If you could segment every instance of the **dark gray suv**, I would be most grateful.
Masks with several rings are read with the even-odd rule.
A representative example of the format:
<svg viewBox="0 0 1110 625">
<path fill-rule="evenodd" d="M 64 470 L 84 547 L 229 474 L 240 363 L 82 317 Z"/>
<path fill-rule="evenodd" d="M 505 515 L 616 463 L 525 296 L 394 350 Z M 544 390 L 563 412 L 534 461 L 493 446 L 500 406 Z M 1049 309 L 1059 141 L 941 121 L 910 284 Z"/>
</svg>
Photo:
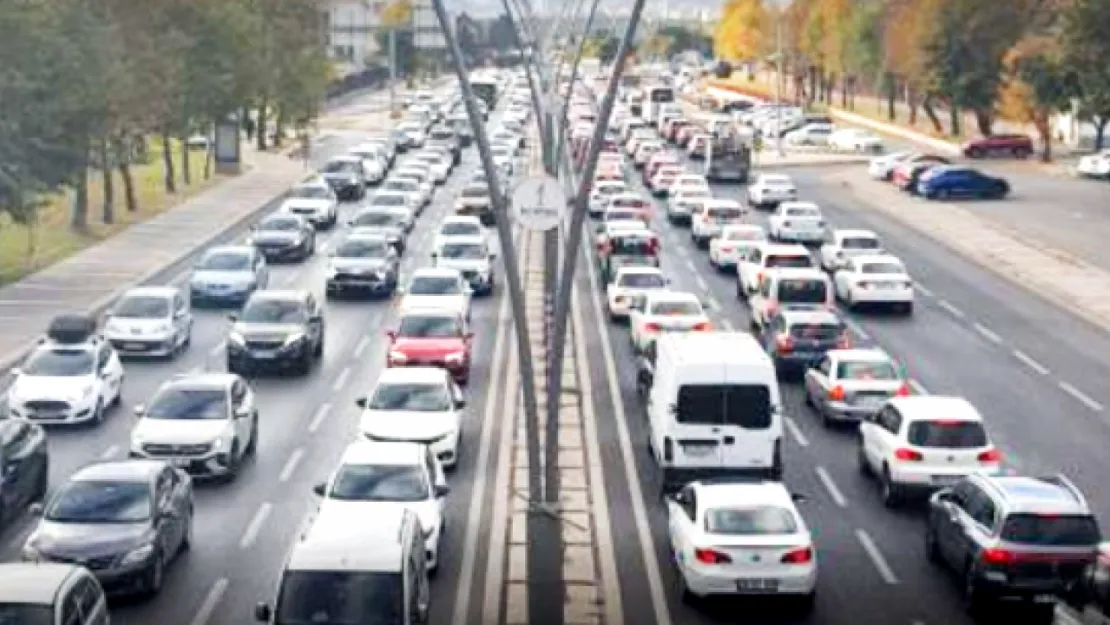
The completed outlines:
<svg viewBox="0 0 1110 625">
<path fill-rule="evenodd" d="M 227 372 L 241 374 L 261 370 L 294 371 L 301 374 L 308 374 L 314 362 L 323 357 L 325 326 L 322 308 L 314 295 L 306 291 L 292 290 L 262 290 L 254 293 L 244 306 L 241 313 L 229 315 L 234 323 L 227 338 Z"/>
</svg>

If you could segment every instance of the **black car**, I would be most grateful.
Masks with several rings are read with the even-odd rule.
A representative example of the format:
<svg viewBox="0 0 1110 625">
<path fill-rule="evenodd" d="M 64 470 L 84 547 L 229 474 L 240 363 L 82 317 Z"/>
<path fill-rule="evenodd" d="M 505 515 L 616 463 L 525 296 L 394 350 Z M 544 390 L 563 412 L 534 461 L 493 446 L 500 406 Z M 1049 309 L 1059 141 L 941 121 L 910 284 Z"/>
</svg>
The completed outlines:
<svg viewBox="0 0 1110 625">
<path fill-rule="evenodd" d="M 450 127 L 442 125 L 433 128 L 430 132 L 425 144 L 425 148 L 438 147 L 443 147 L 450 151 L 454 165 L 457 166 L 461 161 L 462 146 L 460 140 L 455 131 Z"/>
<path fill-rule="evenodd" d="M 161 591 L 166 566 L 191 546 L 194 514 L 193 486 L 190 476 L 166 462 L 158 460 L 128 460 L 96 463 L 80 469 L 59 489 L 42 509 L 42 518 L 25 543 L 22 556 L 25 561 L 71 563 L 83 566 L 95 575 L 107 592 L 142 592 L 153 595 Z"/>
<path fill-rule="evenodd" d="M 320 173 L 335 192 L 339 200 L 354 201 L 362 199 L 366 194 L 367 179 L 361 158 L 352 156 L 344 156 L 331 159 L 325 164 Z"/>
<path fill-rule="evenodd" d="M 474 135 L 468 118 L 464 112 L 463 116 L 455 115 L 448 119 L 448 123 L 450 124 L 459 140 L 461 147 L 468 147 L 474 142 Z"/>
<path fill-rule="evenodd" d="M 241 313 L 229 315 L 234 323 L 227 338 L 227 372 L 243 374 L 258 370 L 294 371 L 306 375 L 323 354 L 325 331 L 323 312 L 315 296 L 306 291 L 284 290 L 264 290 L 255 292 L 245 304 Z"/>
<path fill-rule="evenodd" d="M 326 276 L 326 293 L 327 297 L 351 293 L 364 293 L 375 296 L 391 296 L 396 290 L 399 278 L 399 256 L 397 250 L 390 242 L 386 234 L 371 234 L 353 233 L 339 243 L 331 254 Z"/>
<path fill-rule="evenodd" d="M 0 529 L 8 521 L 16 518 L 30 504 L 41 500 L 47 492 L 49 460 L 45 433 L 41 426 L 17 419 L 0 420 Z"/>
<path fill-rule="evenodd" d="M 266 217 L 253 227 L 249 241 L 269 261 L 302 261 L 310 257 L 315 253 L 316 243 L 316 231 L 311 222 L 299 215 L 282 213 Z"/>
</svg>

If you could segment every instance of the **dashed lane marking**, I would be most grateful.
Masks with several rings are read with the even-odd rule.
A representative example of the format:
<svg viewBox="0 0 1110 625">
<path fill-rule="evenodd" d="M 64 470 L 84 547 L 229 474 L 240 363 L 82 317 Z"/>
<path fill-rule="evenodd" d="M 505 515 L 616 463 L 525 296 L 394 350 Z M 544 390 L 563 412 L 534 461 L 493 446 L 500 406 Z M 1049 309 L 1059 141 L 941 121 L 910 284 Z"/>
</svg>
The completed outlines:
<svg viewBox="0 0 1110 625">
<path fill-rule="evenodd" d="M 352 355 L 354 359 L 360 358 L 363 352 L 369 344 L 369 337 L 363 336 L 357 343 Z"/>
<path fill-rule="evenodd" d="M 279 476 L 279 481 L 283 483 L 288 481 L 296 469 L 303 456 L 304 453 L 302 448 L 297 448 L 292 453 L 283 468 Z"/>
<path fill-rule="evenodd" d="M 785 417 L 784 422 L 787 429 L 800 447 L 808 447 L 809 441 L 795 421 L 790 417 Z"/>
<path fill-rule="evenodd" d="M 937 303 L 939 307 L 941 307 L 955 317 L 963 319 L 967 316 L 963 311 L 944 299 L 940 299 Z"/>
<path fill-rule="evenodd" d="M 1098 402 L 1084 393 L 1074 386 L 1067 382 L 1063 381 L 1059 381 L 1058 386 L 1066 393 L 1095 412 L 1102 412 L 1103 406 Z"/>
<path fill-rule="evenodd" d="M 908 383 L 915 393 L 919 395 L 928 395 L 929 393 L 925 386 L 917 380 L 911 379 Z"/>
<path fill-rule="evenodd" d="M 1016 349 L 1012 351 L 1013 356 L 1028 367 L 1041 375 L 1047 375 L 1051 372 L 1049 369 L 1031 357 L 1023 352 Z"/>
<path fill-rule="evenodd" d="M 687 258 L 685 261 L 685 263 L 691 272 L 695 272 L 698 270 L 697 269 L 694 263 L 691 259 Z"/>
<path fill-rule="evenodd" d="M 847 508 L 847 501 L 843 494 L 827 470 L 822 466 L 816 466 L 815 471 L 819 479 L 830 495 L 836 505 L 842 508 Z"/>
<path fill-rule="evenodd" d="M 213 583 L 203 602 L 191 621 L 191 625 L 207 625 L 227 590 L 229 583 L 228 578 L 220 578 Z"/>
<path fill-rule="evenodd" d="M 1002 337 L 989 328 L 977 322 L 972 325 L 978 333 L 991 342 L 997 344 L 1002 344 Z"/>
<path fill-rule="evenodd" d="M 308 427 L 308 431 L 311 433 L 315 433 L 320 426 L 327 417 L 331 409 L 331 403 L 325 403 L 318 408 L 313 418 Z"/>
<path fill-rule="evenodd" d="M 240 542 L 240 549 L 247 549 L 251 547 L 257 539 L 265 523 L 272 511 L 272 505 L 268 502 L 263 502 L 259 507 L 245 531 Z"/>
<path fill-rule="evenodd" d="M 900 582 L 883 555 L 868 533 L 862 529 L 856 529 L 856 536 L 875 567 L 885 582 L 890 585 L 895 585 Z"/>
<path fill-rule="evenodd" d="M 734 327 L 730 321 L 726 317 L 721 320 L 721 325 L 724 330 L 730 332 L 734 331 Z"/>
<path fill-rule="evenodd" d="M 931 297 L 934 295 L 934 292 L 930 289 L 924 286 L 923 284 L 918 283 L 914 285 L 914 290 L 924 296 Z"/>
<path fill-rule="evenodd" d="M 847 327 L 860 339 L 866 341 L 871 340 L 871 336 L 855 321 L 845 316 L 841 317 Z"/>
<path fill-rule="evenodd" d="M 699 274 L 695 274 L 695 281 L 699 289 L 703 291 L 708 291 L 709 289 L 708 285 L 704 278 Z"/>
<path fill-rule="evenodd" d="M 332 386 L 332 391 L 338 392 L 342 390 L 346 385 L 351 374 L 351 367 L 347 365 L 340 373 L 335 380 Z"/>
<path fill-rule="evenodd" d="M 114 458 L 119 453 L 120 449 L 119 445 L 110 445 L 100 456 L 100 460 L 109 460 Z"/>
</svg>

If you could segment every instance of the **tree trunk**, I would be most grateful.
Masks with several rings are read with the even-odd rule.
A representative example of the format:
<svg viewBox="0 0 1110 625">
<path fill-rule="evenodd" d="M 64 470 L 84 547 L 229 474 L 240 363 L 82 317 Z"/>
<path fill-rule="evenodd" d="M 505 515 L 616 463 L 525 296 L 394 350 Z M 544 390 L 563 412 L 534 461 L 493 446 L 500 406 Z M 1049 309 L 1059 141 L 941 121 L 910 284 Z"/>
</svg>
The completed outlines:
<svg viewBox="0 0 1110 625">
<path fill-rule="evenodd" d="M 275 130 L 273 144 L 274 148 L 281 148 L 283 143 L 284 126 L 287 122 L 284 107 L 277 112 L 275 119 Z"/>
<path fill-rule="evenodd" d="M 135 213 L 138 209 L 138 204 L 135 192 L 134 182 L 131 170 L 131 156 L 130 143 L 123 134 L 115 140 L 118 168 L 123 187 L 126 208 L 129 213 Z"/>
<path fill-rule="evenodd" d="M 111 162 L 110 145 L 110 141 L 108 137 L 103 137 L 99 142 L 98 146 L 101 165 L 102 180 L 103 184 L 102 195 L 102 222 L 105 224 L 114 224 L 115 194 L 113 175 L 113 168 Z"/>
<path fill-rule="evenodd" d="M 1052 161 L 1052 138 L 1048 112 L 1040 112 L 1035 118 L 1034 125 L 1042 143 L 1041 162 L 1048 163 Z"/>
<path fill-rule="evenodd" d="M 172 194 L 176 192 L 176 180 L 172 149 L 172 141 L 170 133 L 164 130 L 161 135 L 162 143 L 162 150 L 164 181 L 165 192 Z"/>
<path fill-rule="evenodd" d="M 180 147 L 182 162 L 181 168 L 182 174 L 182 182 L 186 187 L 192 184 L 192 178 L 190 152 L 187 135 L 181 138 L 181 143 Z"/>
<path fill-rule="evenodd" d="M 850 79 L 846 76 L 842 76 L 840 84 L 841 98 L 841 108 L 847 109 L 849 105 L 849 99 L 848 95 L 849 93 Z"/>
<path fill-rule="evenodd" d="M 912 88 L 907 88 L 907 104 L 909 111 L 909 115 L 908 119 L 911 126 L 915 126 L 917 122 L 918 97 L 916 91 Z"/>
<path fill-rule="evenodd" d="M 961 109 L 955 98 L 949 97 L 949 116 L 950 134 L 955 137 L 960 137 L 962 133 L 961 114 L 962 114 Z"/>
<path fill-rule="evenodd" d="M 933 127 L 934 132 L 938 134 L 943 133 L 943 125 L 933 105 L 934 103 L 934 96 L 930 93 L 926 93 L 921 105 L 923 110 Z"/>
<path fill-rule="evenodd" d="M 214 150 L 215 148 L 214 141 L 210 141 L 206 147 L 204 164 L 203 165 L 203 175 L 205 180 L 209 180 L 211 178 L 214 162 Z M 214 133 L 210 128 L 209 135 L 214 138 Z"/>
<path fill-rule="evenodd" d="M 267 122 L 267 112 L 268 104 L 267 97 L 264 95 L 257 109 L 257 118 L 255 123 L 256 143 L 258 151 L 263 151 L 267 149 L 267 140 L 266 136 Z"/>
<path fill-rule="evenodd" d="M 1094 148 L 1096 152 L 1102 150 L 1104 143 L 1104 132 L 1107 125 L 1110 124 L 1110 117 L 1099 117 L 1094 120 L 1096 132 L 1094 142 Z"/>
<path fill-rule="evenodd" d="M 78 176 L 74 183 L 71 212 L 70 226 L 72 230 L 82 233 L 88 232 L 88 147 L 87 140 L 80 149 L 82 156 Z"/>
<path fill-rule="evenodd" d="M 818 96 L 818 72 L 816 67 L 811 66 L 808 68 L 809 84 L 809 88 L 806 101 L 806 105 L 812 105 Z"/>
<path fill-rule="evenodd" d="M 980 134 L 985 137 L 991 136 L 993 133 L 992 129 L 993 125 L 993 116 L 991 110 L 981 109 L 975 109 L 974 114 L 977 127 Z"/>
<path fill-rule="evenodd" d="M 886 86 L 887 86 L 886 93 L 887 114 L 888 120 L 892 122 L 896 121 L 896 106 L 897 80 L 893 75 L 889 74 L 887 75 Z"/>
</svg>

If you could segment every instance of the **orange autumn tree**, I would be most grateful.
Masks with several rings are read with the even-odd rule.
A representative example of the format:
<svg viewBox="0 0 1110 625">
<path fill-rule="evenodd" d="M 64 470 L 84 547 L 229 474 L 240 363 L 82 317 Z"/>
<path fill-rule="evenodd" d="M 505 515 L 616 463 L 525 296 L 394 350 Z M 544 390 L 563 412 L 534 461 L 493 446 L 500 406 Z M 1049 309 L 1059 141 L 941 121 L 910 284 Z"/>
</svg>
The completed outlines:
<svg viewBox="0 0 1110 625">
<path fill-rule="evenodd" d="M 1010 49 L 1003 58 L 1003 76 L 997 100 L 998 111 L 1007 119 L 1030 124 L 1035 128 L 1043 146 L 1041 157 L 1044 162 L 1051 161 L 1051 132 L 1050 123 L 1053 114 L 1069 107 L 1072 93 L 1063 61 L 1059 38 L 1053 34 L 1027 35 Z"/>
<path fill-rule="evenodd" d="M 910 124 L 916 124 L 918 103 L 922 103 L 936 133 L 943 133 L 943 126 L 931 107 L 931 102 L 922 102 L 928 86 L 928 56 L 924 48 L 934 29 L 934 18 L 942 0 L 890 0 L 885 7 L 883 38 L 883 48 L 889 80 L 888 103 L 888 115 L 893 122 L 895 118 L 894 98 L 899 87 L 906 87 L 909 103 Z"/>
<path fill-rule="evenodd" d="M 744 62 L 754 60 L 762 54 L 767 15 L 761 0 L 726 0 L 722 9 L 722 13 L 713 33 L 714 52 L 716 57 L 731 62 Z"/>
</svg>

